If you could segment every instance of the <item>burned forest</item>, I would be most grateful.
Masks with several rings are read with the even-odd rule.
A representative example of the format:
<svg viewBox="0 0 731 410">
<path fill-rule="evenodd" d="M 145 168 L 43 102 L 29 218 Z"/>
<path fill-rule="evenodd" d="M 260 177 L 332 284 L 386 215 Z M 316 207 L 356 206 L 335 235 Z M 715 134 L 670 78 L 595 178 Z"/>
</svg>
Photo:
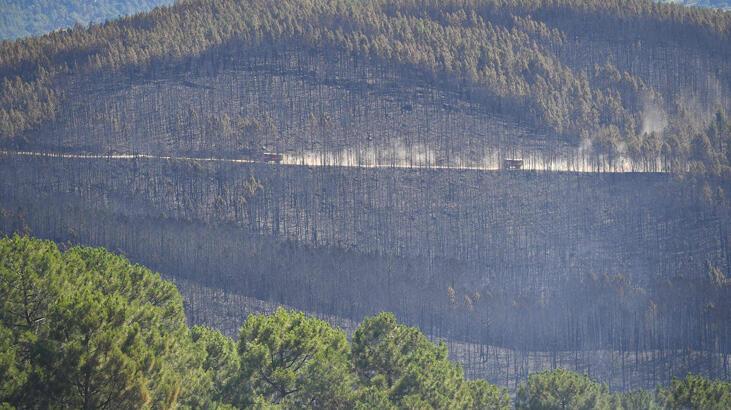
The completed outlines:
<svg viewBox="0 0 731 410">
<path fill-rule="evenodd" d="M 145 13 L 0 43 L 0 232 L 54 240 L 62 251 L 81 245 L 101 247 L 162 274 L 179 287 L 188 324 L 211 326 L 232 339 L 246 334 L 241 325 L 264 313 L 285 321 L 278 307 L 299 310 L 341 329 L 356 349 L 360 328 L 390 312 L 400 322 L 447 346 L 450 359 L 459 362 L 467 379 L 483 379 L 508 391 L 518 407 L 529 401 L 533 373 L 566 368 L 604 384 L 612 393 L 669 386 L 690 374 L 729 382 L 731 371 L 731 117 L 731 12 L 646 1 L 340 0 L 181 0 Z"/>
</svg>

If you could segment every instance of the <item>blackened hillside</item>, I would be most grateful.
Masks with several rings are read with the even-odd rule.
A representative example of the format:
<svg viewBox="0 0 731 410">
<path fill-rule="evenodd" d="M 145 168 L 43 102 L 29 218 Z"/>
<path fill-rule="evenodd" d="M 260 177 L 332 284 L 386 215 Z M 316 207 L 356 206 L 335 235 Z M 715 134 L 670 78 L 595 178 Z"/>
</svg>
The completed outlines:
<svg viewBox="0 0 731 410">
<path fill-rule="evenodd" d="M 607 1 L 369 0 L 190 0 L 146 14 L 0 45 L 0 195 L 2 230 L 25 231 L 55 240 L 103 245 L 190 284 L 189 305 L 205 312 L 207 289 L 355 321 L 383 309 L 431 335 L 465 343 L 461 353 L 476 375 L 517 380 L 533 369 L 569 364 L 624 387 L 652 387 L 688 370 L 729 378 L 729 198 L 731 175 L 731 123 L 724 112 L 731 108 L 731 17 L 726 13 L 640 1 Z M 498 170 L 507 158 L 525 160 L 523 171 Z M 597 372 L 592 363 L 611 363 Z"/>
<path fill-rule="evenodd" d="M 699 197 L 692 184 L 665 174 L 604 174 L 329 168 L 261 164 L 255 165 L 145 159 L 125 160 L 5 157 L 2 166 L 3 230 L 28 231 L 40 236 L 109 247 L 173 276 L 229 292 L 355 320 L 386 309 L 431 335 L 526 351 L 599 351 L 629 352 L 690 350 L 684 353 L 690 360 L 696 351 L 728 355 L 728 279 L 728 219 Z M 671 373 L 637 375 L 649 368 L 636 362 L 626 387 L 665 381 Z M 728 373 L 724 363 L 711 358 L 694 366 L 695 371 Z M 198 310 L 207 308 L 198 300 Z"/>
</svg>

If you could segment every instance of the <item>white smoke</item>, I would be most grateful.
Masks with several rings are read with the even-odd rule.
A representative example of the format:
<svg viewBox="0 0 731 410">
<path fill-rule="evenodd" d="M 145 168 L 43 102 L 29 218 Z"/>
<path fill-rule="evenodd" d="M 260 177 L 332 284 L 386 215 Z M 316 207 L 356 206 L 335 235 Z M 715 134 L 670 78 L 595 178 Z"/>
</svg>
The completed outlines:
<svg viewBox="0 0 731 410">
<path fill-rule="evenodd" d="M 580 144 L 579 150 L 578 150 L 580 155 L 585 155 L 583 156 L 590 155 L 592 152 L 592 142 L 590 138 L 583 138 Z"/>
<path fill-rule="evenodd" d="M 642 134 L 648 134 L 655 133 L 660 134 L 664 131 L 668 124 L 668 120 L 667 115 L 663 109 L 656 103 L 652 101 L 645 101 L 644 108 L 642 115 Z"/>
</svg>

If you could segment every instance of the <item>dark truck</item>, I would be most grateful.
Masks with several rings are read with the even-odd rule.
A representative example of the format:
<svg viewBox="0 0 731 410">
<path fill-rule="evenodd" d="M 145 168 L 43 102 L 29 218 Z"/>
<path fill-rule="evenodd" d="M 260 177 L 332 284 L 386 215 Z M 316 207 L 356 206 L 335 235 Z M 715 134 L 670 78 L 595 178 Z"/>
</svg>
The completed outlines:
<svg viewBox="0 0 731 410">
<path fill-rule="evenodd" d="M 277 164 L 281 163 L 283 159 L 283 155 L 279 153 L 265 152 L 263 152 L 260 156 L 260 160 L 261 162 L 270 163 L 277 163 Z"/>
<path fill-rule="evenodd" d="M 523 166 L 524 163 L 522 159 L 504 159 L 502 169 L 509 170 L 520 170 L 524 167 Z"/>
</svg>

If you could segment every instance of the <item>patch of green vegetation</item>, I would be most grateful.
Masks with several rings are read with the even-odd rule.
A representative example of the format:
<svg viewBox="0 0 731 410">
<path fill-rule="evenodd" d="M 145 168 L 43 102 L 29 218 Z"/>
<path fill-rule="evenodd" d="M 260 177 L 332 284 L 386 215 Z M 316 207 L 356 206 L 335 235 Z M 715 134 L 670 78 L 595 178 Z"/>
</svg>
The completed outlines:
<svg viewBox="0 0 731 410">
<path fill-rule="evenodd" d="M 511 408 L 507 391 L 480 381 L 467 381 L 460 366 L 448 360 L 446 346 L 433 344 L 419 330 L 398 324 L 392 314 L 383 313 L 366 320 L 357 330 L 351 345 L 343 332 L 322 321 L 297 312 L 280 309 L 270 316 L 254 315 L 246 319 L 237 342 L 210 328 L 186 326 L 182 300 L 175 286 L 149 270 L 102 249 L 76 247 L 63 252 L 52 242 L 17 236 L 0 240 L 0 404 L 20 408 L 143 408 L 327 408 L 331 409 L 374 408 L 453 408 L 458 409 Z"/>
</svg>

